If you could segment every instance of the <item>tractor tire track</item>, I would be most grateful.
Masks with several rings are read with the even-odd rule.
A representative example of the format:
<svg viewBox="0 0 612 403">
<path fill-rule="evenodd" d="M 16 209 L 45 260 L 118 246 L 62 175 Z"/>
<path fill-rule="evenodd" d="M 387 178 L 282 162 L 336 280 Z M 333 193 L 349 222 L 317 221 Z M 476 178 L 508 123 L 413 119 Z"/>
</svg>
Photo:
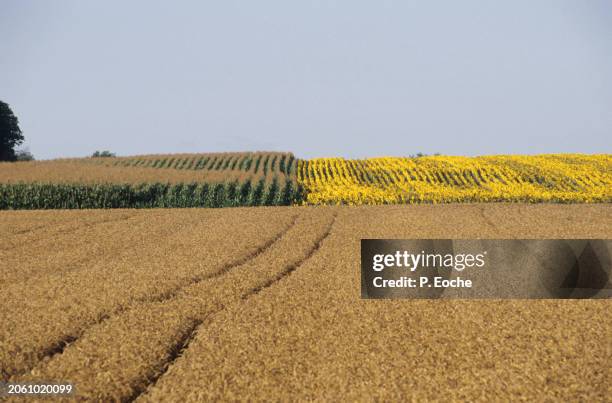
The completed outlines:
<svg viewBox="0 0 612 403">
<path fill-rule="evenodd" d="M 228 273 L 233 269 L 245 264 L 250 260 L 260 255 L 270 248 L 281 239 L 290 230 L 294 227 L 298 219 L 298 215 L 294 215 L 289 224 L 273 237 L 268 240 L 251 252 L 241 257 L 229 264 L 212 273 L 206 275 L 196 276 L 180 286 L 172 290 L 156 297 L 137 300 L 133 303 L 126 306 L 120 306 L 116 309 L 110 312 L 102 314 L 97 320 L 93 321 L 72 334 L 66 335 L 55 341 L 46 347 L 42 348 L 38 353 L 33 353 L 36 357 L 32 364 L 22 370 L 12 372 L 2 368 L 0 380 L 5 381 L 8 379 L 16 379 L 30 372 L 41 362 L 47 361 L 63 353 L 65 349 L 81 338 L 90 329 L 105 322 L 109 319 L 131 310 L 138 306 L 144 306 L 152 304 L 165 302 L 176 298 L 182 290 L 203 281 L 220 277 Z"/>
<path fill-rule="evenodd" d="M 0 284 L 12 284 L 33 281 L 31 280 L 46 278 L 50 276 L 61 274 L 62 275 L 81 270 L 88 263 L 95 262 L 98 260 L 98 256 L 94 254 L 87 254 L 87 257 L 74 259 L 70 261 L 59 263 L 49 271 L 35 271 L 28 273 L 21 272 L 18 276 L 6 276 L 0 280 Z M 138 218 L 136 214 L 121 219 L 102 221 L 85 226 L 81 226 L 74 230 L 110 223 L 114 223 L 129 220 L 133 218 Z M 115 254 L 124 253 L 136 249 L 140 245 L 134 244 L 123 244 L 115 249 Z M 164 236 L 169 236 L 180 232 L 182 228 L 177 228 L 164 234 Z M 121 228 L 116 228 L 112 233 L 106 236 L 110 236 L 121 232 Z M 195 223 L 183 224 L 185 226 L 189 225 L 193 226 Z"/>
<path fill-rule="evenodd" d="M 335 213 L 330 223 L 323 234 L 315 243 L 313 247 L 304 257 L 292 264 L 286 267 L 273 278 L 258 286 L 252 289 L 241 297 L 242 300 L 245 300 L 256 294 L 260 293 L 261 291 L 274 285 L 286 277 L 290 275 L 300 267 L 316 253 L 320 248 L 325 239 L 330 235 L 337 218 L 337 213 Z"/>
<path fill-rule="evenodd" d="M 313 256 L 321 247 L 323 243 L 330 235 L 337 218 L 337 213 L 334 213 L 333 217 L 323 233 L 315 241 L 312 247 L 300 258 L 296 261 L 286 266 L 275 276 L 252 288 L 241 295 L 239 299 L 229 304 L 221 306 L 219 309 L 209 313 L 205 319 L 195 324 L 184 338 L 179 338 L 176 343 L 171 346 L 169 352 L 180 351 L 177 353 L 170 353 L 166 358 L 156 365 L 156 376 L 148 378 L 126 401 L 133 402 L 153 388 L 154 388 L 158 380 L 162 378 L 183 354 L 189 348 L 189 344 L 194 340 L 201 326 L 207 325 L 214 321 L 214 316 L 222 312 L 230 306 L 239 304 L 266 289 L 275 285 L 298 269 Z"/>
<path fill-rule="evenodd" d="M 147 378 L 141 385 L 134 388 L 132 394 L 128 397 L 121 400 L 125 402 L 134 402 L 138 397 L 147 392 L 151 385 L 155 385 L 158 380 L 166 373 L 174 362 L 182 356 L 196 336 L 199 329 L 203 322 L 200 320 L 194 320 L 192 324 L 188 327 L 188 330 L 184 332 L 177 338 L 176 342 L 171 345 L 168 350 L 168 357 L 159 363 L 158 369 L 155 374 Z"/>
<path fill-rule="evenodd" d="M 14 250 L 16 248 L 15 243 L 17 241 L 17 247 L 23 246 L 26 241 L 28 248 L 38 243 L 48 241 L 49 237 L 55 238 L 67 235 L 83 229 L 86 229 L 109 223 L 121 222 L 129 220 L 138 216 L 138 214 L 132 214 L 127 216 L 123 216 L 116 218 L 105 218 L 98 221 L 87 223 L 79 224 L 55 231 L 30 240 L 15 240 L 14 238 L 20 235 L 25 235 L 40 230 L 46 229 L 54 225 L 53 223 L 46 224 L 31 230 L 24 230 L 25 232 L 18 234 L 12 234 L 8 240 L 7 244 L 0 247 L 0 251 Z"/>
<path fill-rule="evenodd" d="M 119 314 L 127 309 L 125 307 L 121 307 L 109 314 L 104 313 L 98 318 L 79 330 L 63 336 L 34 354 L 36 358 L 32 364 L 20 370 L 12 371 L 5 369 L 0 369 L 0 382 L 8 382 L 12 380 L 16 380 L 30 372 L 34 368 L 41 362 L 49 360 L 64 353 L 65 349 L 72 345 L 84 334 L 86 330 L 104 322 L 112 316 Z"/>
<path fill-rule="evenodd" d="M 47 228 L 52 225 L 54 224 L 50 223 L 47 223 L 49 224 L 40 225 L 25 229 L 16 231 L 8 234 L 10 237 L 27 234 L 35 232 L 41 229 Z"/>
<path fill-rule="evenodd" d="M 299 216 L 295 215 L 287 226 L 283 230 L 250 253 L 247 254 L 213 272 L 192 277 L 189 281 L 169 291 L 154 297 L 143 299 L 138 302 L 147 303 L 163 302 L 177 297 L 181 290 L 204 281 L 218 278 L 228 273 L 237 267 L 241 266 L 263 253 L 275 244 L 295 226 L 295 225 Z"/>
</svg>

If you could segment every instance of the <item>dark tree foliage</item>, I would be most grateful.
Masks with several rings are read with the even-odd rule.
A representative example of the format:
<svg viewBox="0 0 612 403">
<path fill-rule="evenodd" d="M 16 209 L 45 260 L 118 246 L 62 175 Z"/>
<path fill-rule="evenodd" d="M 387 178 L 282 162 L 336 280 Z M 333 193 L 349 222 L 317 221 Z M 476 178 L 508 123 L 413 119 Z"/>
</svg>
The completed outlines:
<svg viewBox="0 0 612 403">
<path fill-rule="evenodd" d="M 35 159 L 33 155 L 29 150 L 25 149 L 26 150 L 20 150 L 15 153 L 17 162 L 18 161 L 34 161 Z"/>
<path fill-rule="evenodd" d="M 0 161 L 15 161 L 17 157 L 15 151 L 15 147 L 23 143 L 24 139 L 19 125 L 18 118 L 13 113 L 10 107 L 7 103 L 0 101 Z"/>
<path fill-rule="evenodd" d="M 105 150 L 106 151 L 95 151 L 92 155 L 93 158 L 100 158 L 113 157 L 117 156 L 115 154 Z"/>
</svg>

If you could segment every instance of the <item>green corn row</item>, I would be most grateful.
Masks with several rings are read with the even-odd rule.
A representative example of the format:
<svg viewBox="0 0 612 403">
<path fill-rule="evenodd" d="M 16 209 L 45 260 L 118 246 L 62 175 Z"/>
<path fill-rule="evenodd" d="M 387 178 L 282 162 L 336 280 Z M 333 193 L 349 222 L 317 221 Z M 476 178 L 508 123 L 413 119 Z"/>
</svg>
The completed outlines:
<svg viewBox="0 0 612 403">
<path fill-rule="evenodd" d="M 138 184 L 39 184 L 0 184 L 0 210 L 37 209 L 83 209 L 106 208 L 146 208 L 211 207 L 264 206 L 292 205 L 304 201 L 304 191 L 302 187 L 289 180 L 282 184 L 275 178 L 267 186 L 263 179 L 255 182 L 248 180 L 243 182 L 170 184 L 160 183 Z"/>
</svg>

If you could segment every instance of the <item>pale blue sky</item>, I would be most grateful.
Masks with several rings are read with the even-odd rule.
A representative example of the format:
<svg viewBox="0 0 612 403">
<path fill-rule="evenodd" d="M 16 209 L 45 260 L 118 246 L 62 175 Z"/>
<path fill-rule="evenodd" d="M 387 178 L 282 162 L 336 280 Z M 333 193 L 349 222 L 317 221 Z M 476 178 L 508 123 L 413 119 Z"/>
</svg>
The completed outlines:
<svg viewBox="0 0 612 403">
<path fill-rule="evenodd" d="M 153 153 L 258 150 L 288 150 L 300 157 L 334 156 L 355 157 L 414 154 L 418 152 L 463 155 L 563 152 L 612 153 L 612 2 L 579 0 L 471 1 L 164 1 L 60 1 L 0 0 L 0 99 L 10 104 L 19 118 L 29 148 L 37 158 L 87 155 L 98 149 L 108 149 L 122 155 Z"/>
</svg>

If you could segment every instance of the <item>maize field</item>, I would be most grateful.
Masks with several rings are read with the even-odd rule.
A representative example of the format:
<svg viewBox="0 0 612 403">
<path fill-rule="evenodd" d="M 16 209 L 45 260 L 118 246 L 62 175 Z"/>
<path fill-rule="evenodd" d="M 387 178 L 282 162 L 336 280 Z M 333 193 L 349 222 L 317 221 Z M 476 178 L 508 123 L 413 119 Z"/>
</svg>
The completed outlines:
<svg viewBox="0 0 612 403">
<path fill-rule="evenodd" d="M 162 156 L 70 159 L 16 163 L 0 163 L 0 209 L 45 209 L 191 207 L 221 207 L 289 205 L 302 202 L 301 190 L 296 180 L 295 170 L 297 162 L 291 153 L 223 153 L 219 154 L 197 154 Z"/>
</svg>

